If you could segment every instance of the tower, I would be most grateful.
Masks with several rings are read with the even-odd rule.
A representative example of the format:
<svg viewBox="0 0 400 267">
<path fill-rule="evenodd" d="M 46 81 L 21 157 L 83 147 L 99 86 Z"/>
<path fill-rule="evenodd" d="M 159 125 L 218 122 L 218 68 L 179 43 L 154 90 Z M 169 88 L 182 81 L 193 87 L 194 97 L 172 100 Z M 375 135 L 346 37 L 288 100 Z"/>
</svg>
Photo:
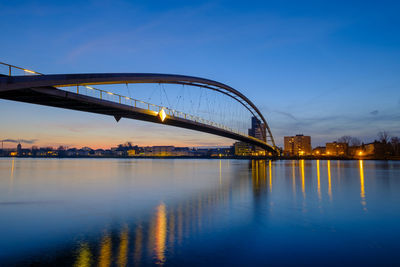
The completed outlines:
<svg viewBox="0 0 400 267">
<path fill-rule="evenodd" d="M 20 143 L 17 145 L 17 155 L 20 156 L 22 155 L 22 147 Z"/>
</svg>

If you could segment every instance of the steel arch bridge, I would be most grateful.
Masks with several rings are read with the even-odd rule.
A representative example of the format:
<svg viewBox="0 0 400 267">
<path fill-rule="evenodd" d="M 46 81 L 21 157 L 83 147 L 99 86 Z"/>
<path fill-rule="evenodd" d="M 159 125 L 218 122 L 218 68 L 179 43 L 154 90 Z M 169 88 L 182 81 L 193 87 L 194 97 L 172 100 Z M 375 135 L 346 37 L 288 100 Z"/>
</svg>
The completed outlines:
<svg viewBox="0 0 400 267">
<path fill-rule="evenodd" d="M 197 77 L 171 74 L 129 73 L 104 73 L 82 74 L 65 74 L 45 75 L 41 73 L 0 62 L 0 64 L 8 66 L 8 75 L 0 75 L 0 98 L 4 99 L 69 109 L 114 116 L 117 121 L 124 117 L 169 125 L 208 133 L 233 139 L 251 144 L 262 148 L 275 155 L 278 153 L 273 136 L 265 118 L 256 106 L 244 95 L 235 89 L 225 84 L 211 80 Z M 239 132 L 220 124 L 178 111 L 92 87 L 93 85 L 116 84 L 130 84 L 133 83 L 177 84 L 204 88 L 215 91 L 228 96 L 243 105 L 257 120 L 261 129 L 262 135 L 261 139 Z M 35 75 L 27 75 L 12 76 L 12 69 L 18 69 Z M 62 90 L 67 87 L 74 87 L 74 92 Z M 88 94 L 88 90 L 93 93 Z"/>
</svg>

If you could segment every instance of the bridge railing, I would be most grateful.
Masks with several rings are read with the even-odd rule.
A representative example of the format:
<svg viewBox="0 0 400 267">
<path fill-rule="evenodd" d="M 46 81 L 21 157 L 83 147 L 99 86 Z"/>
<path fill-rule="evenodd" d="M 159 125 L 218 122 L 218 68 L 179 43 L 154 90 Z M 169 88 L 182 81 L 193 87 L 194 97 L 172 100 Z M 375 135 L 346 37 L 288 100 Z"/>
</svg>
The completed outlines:
<svg viewBox="0 0 400 267">
<path fill-rule="evenodd" d="M 6 69 L 4 69 L 8 76 L 12 76 L 14 73 L 14 76 L 16 72 L 27 75 L 43 75 L 43 74 L 38 72 L 20 67 L 5 63 L 1 62 L 0 61 L 0 65 L 1 65 Z"/>
<path fill-rule="evenodd" d="M 165 107 L 157 105 L 140 100 L 118 94 L 97 88 L 91 86 L 83 85 L 78 85 L 71 87 L 72 86 L 64 87 L 56 87 L 59 89 L 72 92 L 79 94 L 97 98 L 113 102 L 147 110 L 152 111 L 158 113 L 163 109 L 168 116 L 189 120 L 200 123 L 208 125 L 228 131 L 244 136 L 248 138 L 259 140 L 235 129 L 233 129 L 225 125 L 208 120 L 204 119 L 200 117 Z M 0 65 L 4 66 L 7 70 L 8 76 L 13 76 L 16 72 L 21 73 L 21 72 L 25 75 L 43 75 L 45 74 L 31 70 L 5 63 L 1 62 L 0 61 Z"/>
<path fill-rule="evenodd" d="M 109 101 L 134 107 L 143 109 L 157 113 L 163 109 L 168 116 L 189 120 L 200 123 L 205 124 L 225 130 L 229 131 L 248 137 L 248 135 L 219 123 L 214 122 L 203 118 L 179 111 L 166 107 L 154 104 L 122 95 L 104 90 L 96 88 L 91 86 L 81 85 L 76 85 L 78 86 L 59 87 L 59 89 L 68 91 L 83 95 L 94 97 L 100 99 Z"/>
</svg>

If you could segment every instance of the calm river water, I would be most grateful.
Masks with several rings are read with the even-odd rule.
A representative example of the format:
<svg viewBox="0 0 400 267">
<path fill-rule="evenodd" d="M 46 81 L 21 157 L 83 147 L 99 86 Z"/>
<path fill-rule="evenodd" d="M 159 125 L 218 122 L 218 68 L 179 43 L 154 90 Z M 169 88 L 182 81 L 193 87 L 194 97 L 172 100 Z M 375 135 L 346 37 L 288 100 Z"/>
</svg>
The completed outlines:
<svg viewBox="0 0 400 267">
<path fill-rule="evenodd" d="M 48 266 L 110 266 L 165 265 L 169 266 L 288 265 L 400 265 L 400 162 L 380 161 L 312 161 L 302 160 L 272 161 L 169 159 L 38 159 L 2 158 L 0 164 L 0 266 L 22 265 Z"/>
</svg>

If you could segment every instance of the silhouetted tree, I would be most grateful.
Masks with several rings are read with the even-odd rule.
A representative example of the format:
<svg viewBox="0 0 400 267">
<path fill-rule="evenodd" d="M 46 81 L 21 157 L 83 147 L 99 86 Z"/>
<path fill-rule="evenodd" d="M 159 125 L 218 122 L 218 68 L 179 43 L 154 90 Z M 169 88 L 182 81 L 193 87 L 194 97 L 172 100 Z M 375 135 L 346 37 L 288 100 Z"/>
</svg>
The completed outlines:
<svg viewBox="0 0 400 267">
<path fill-rule="evenodd" d="M 389 134 L 387 133 L 389 132 L 383 131 L 382 131 L 378 133 L 378 140 L 383 143 L 385 144 L 389 142 L 390 138 Z"/>
<path fill-rule="evenodd" d="M 400 138 L 398 137 L 392 137 L 390 143 L 391 143 L 394 154 L 394 155 L 399 156 L 400 154 Z"/>
<path fill-rule="evenodd" d="M 350 136 L 344 136 L 340 137 L 337 141 L 339 143 L 344 143 L 349 144 L 352 139 L 352 137 Z"/>
<path fill-rule="evenodd" d="M 360 146 L 361 144 L 361 143 L 360 139 L 359 139 L 355 137 L 347 136 L 343 136 L 339 138 L 337 142 L 340 143 L 345 143 L 349 145 L 350 146 Z"/>
<path fill-rule="evenodd" d="M 350 143 L 351 146 L 360 146 L 361 144 L 361 140 L 356 137 L 352 137 Z"/>
</svg>

